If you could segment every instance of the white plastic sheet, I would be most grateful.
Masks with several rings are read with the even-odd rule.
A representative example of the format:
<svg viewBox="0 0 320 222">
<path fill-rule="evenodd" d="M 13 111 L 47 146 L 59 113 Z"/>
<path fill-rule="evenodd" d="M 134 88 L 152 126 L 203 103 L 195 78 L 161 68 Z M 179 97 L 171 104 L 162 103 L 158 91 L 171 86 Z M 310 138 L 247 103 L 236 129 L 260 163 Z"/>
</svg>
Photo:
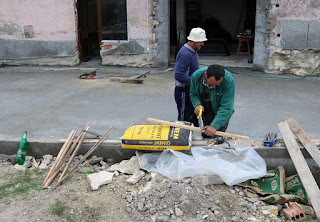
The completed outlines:
<svg viewBox="0 0 320 222">
<path fill-rule="evenodd" d="M 153 172 L 158 172 L 166 176 L 171 179 L 175 179 L 180 180 L 186 177 L 190 177 L 194 178 L 206 175 L 218 175 L 229 186 L 251 179 L 256 179 L 265 176 L 267 171 L 264 159 L 251 147 L 245 148 L 237 148 L 233 149 L 227 148 L 223 148 L 205 149 L 201 147 L 192 147 L 191 150 L 192 156 L 178 151 L 174 151 L 169 147 L 161 153 L 147 153 L 141 154 L 137 153 L 139 162 L 141 168 Z M 218 180 L 211 183 L 219 184 L 221 181 Z"/>
</svg>

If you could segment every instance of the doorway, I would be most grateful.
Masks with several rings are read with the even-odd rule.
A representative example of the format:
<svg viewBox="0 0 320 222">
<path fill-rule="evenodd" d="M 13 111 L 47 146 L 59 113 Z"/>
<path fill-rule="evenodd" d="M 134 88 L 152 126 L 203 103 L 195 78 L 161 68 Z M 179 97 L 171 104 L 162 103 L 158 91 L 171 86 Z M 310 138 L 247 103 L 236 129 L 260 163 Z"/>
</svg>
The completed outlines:
<svg viewBox="0 0 320 222">
<path fill-rule="evenodd" d="M 252 36 L 255 30 L 256 0 L 227 0 L 223 1 L 215 0 L 171 0 L 170 5 L 171 9 L 170 14 L 170 43 L 171 55 L 176 55 L 182 45 L 187 41 L 186 37 L 188 36 L 191 29 L 195 27 L 201 27 L 206 31 L 207 41 L 198 53 L 200 57 L 214 56 L 214 58 L 221 57 L 221 60 L 230 60 L 230 58 L 233 60 L 237 59 L 238 37 L 241 35 Z M 243 58 L 246 63 L 248 62 L 248 55 L 239 55 L 239 58 Z M 252 38 L 250 44 L 251 52 L 254 47 L 254 39 Z M 247 50 L 245 45 L 241 45 L 241 50 Z M 181 5 L 184 5 L 184 10 L 178 9 Z M 184 39 L 179 41 L 179 36 L 184 36 Z M 181 21 L 181 17 L 185 18 L 183 24 Z M 182 24 L 185 28 L 176 27 Z M 177 17 L 180 22 L 177 23 Z M 178 32 L 182 30 L 183 33 Z"/>
<path fill-rule="evenodd" d="M 99 59 L 100 55 L 99 33 L 98 28 L 97 5 L 97 0 L 77 0 L 78 22 L 78 33 L 80 52 L 80 62 L 86 62 L 94 58 Z"/>
</svg>

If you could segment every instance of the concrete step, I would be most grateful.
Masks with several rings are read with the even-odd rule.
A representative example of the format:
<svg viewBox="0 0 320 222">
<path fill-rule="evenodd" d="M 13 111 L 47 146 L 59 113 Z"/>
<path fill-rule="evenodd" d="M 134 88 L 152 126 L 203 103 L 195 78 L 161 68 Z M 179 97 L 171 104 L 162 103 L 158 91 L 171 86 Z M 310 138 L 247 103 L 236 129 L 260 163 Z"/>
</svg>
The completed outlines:
<svg viewBox="0 0 320 222">
<path fill-rule="evenodd" d="M 274 147 L 263 147 L 263 140 L 253 139 L 249 139 L 247 140 L 227 140 L 229 144 L 225 143 L 218 145 L 214 145 L 209 148 L 213 149 L 217 147 L 234 148 L 239 148 L 252 147 L 266 162 L 268 171 L 275 169 L 280 165 L 284 166 L 287 176 L 293 175 L 297 173 L 296 169 L 282 140 L 278 140 Z M 122 148 L 120 139 L 110 139 L 104 141 L 97 150 L 92 153 L 92 155 L 96 155 L 105 159 L 113 159 L 113 162 L 116 163 L 129 158 L 135 155 L 136 150 L 130 149 L 124 149 Z M 38 159 L 39 158 L 46 154 L 50 154 L 56 157 L 65 141 L 65 139 L 54 141 L 50 141 L 46 142 L 42 140 L 33 140 L 29 141 L 28 155 L 33 156 Z M 307 151 L 300 143 L 298 143 L 312 173 L 319 185 L 320 183 L 320 168 L 312 158 Z M 10 155 L 17 153 L 18 141 L 13 141 L 7 140 L 5 141 L 0 141 L 0 145 L 1 149 L 0 153 Z M 77 155 L 84 155 L 99 139 L 85 139 Z M 192 143 L 192 147 L 200 146 L 206 148 L 210 143 L 210 139 L 197 141 L 193 139 Z M 314 139 L 317 145 L 319 139 Z M 191 151 L 183 151 L 182 152 L 188 153 Z M 149 151 L 141 151 L 144 152 L 151 152 Z"/>
</svg>

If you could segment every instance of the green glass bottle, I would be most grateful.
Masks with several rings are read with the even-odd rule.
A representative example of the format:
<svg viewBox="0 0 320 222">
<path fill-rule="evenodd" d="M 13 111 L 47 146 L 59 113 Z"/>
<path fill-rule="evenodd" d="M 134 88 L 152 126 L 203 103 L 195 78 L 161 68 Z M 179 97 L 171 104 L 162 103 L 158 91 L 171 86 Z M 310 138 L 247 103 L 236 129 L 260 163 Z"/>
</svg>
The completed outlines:
<svg viewBox="0 0 320 222">
<path fill-rule="evenodd" d="M 27 131 L 24 131 L 24 133 L 21 140 L 19 141 L 18 145 L 18 149 L 15 161 L 16 164 L 22 165 L 24 164 L 27 151 L 28 147 L 27 136 Z"/>
</svg>

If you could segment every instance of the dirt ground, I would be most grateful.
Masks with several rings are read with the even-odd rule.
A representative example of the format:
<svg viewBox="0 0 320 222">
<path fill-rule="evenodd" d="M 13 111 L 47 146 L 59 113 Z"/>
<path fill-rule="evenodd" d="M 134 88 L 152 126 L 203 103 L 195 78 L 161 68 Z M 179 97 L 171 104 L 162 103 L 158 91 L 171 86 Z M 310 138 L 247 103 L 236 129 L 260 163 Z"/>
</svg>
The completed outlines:
<svg viewBox="0 0 320 222">
<path fill-rule="evenodd" d="M 253 202 L 246 200 L 241 188 L 236 186 L 218 185 L 205 185 L 193 179 L 187 178 L 180 181 L 172 181 L 160 174 L 147 172 L 139 182 L 133 185 L 127 183 L 126 180 L 131 176 L 121 173 L 116 173 L 111 184 L 100 186 L 98 190 L 93 191 L 87 179 L 87 173 L 77 172 L 55 189 L 42 189 L 41 185 L 48 169 L 28 169 L 24 171 L 17 170 L 10 162 L 1 162 L 0 167 L 0 221 L 84 221 L 88 222 L 99 221 L 111 221 L 115 222 L 130 221 L 155 221 L 159 222 L 164 221 L 254 221 L 287 221 L 285 217 L 275 216 L 266 210 L 261 210 L 260 206 L 268 205 L 261 201 Z"/>
<path fill-rule="evenodd" d="M 107 186 L 102 186 L 96 191 L 92 191 L 86 178 L 87 174 L 78 173 L 73 176 L 54 190 L 41 188 L 42 182 L 46 174 L 47 170 L 29 169 L 25 171 L 21 171 L 14 169 L 13 165 L 9 164 L 0 165 L 0 184 L 1 190 L 0 199 L 0 221 L 93 221 L 113 221 L 117 222 L 124 221 L 131 221 L 129 214 L 126 211 L 126 202 L 122 199 L 120 195 L 114 192 Z M 6 189 L 2 187 L 7 185 Z"/>
</svg>

